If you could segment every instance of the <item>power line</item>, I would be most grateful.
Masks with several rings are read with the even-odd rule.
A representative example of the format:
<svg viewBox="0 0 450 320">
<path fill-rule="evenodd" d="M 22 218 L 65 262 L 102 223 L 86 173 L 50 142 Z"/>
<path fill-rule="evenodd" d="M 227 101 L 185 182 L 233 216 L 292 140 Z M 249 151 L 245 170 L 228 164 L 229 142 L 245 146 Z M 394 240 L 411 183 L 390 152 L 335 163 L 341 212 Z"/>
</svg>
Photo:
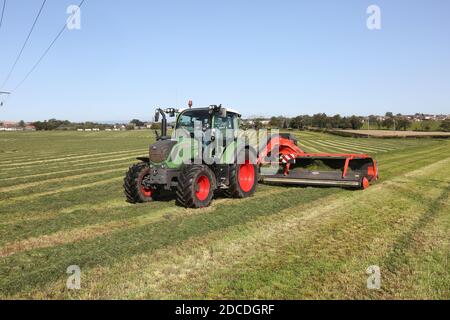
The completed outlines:
<svg viewBox="0 0 450 320">
<path fill-rule="evenodd" d="M 18 55 L 15 60 L 15 61 L 8 74 L 1 87 L 0 86 L 0 90 L 3 89 L 3 88 L 9 79 L 13 72 L 25 48 L 33 31 L 38 20 L 40 16 L 44 6 L 47 0 L 43 0 L 42 4 L 29 32 L 26 38 Z"/>
<path fill-rule="evenodd" d="M 3 1 L 2 11 L 0 19 L 0 29 L 1 29 L 3 21 L 4 15 L 6 4 L 6 0 Z"/>
<path fill-rule="evenodd" d="M 13 92 L 17 90 L 28 78 L 33 72 L 41 62 L 53 46 L 57 40 L 58 40 L 65 30 L 67 26 L 67 22 L 61 29 L 48 47 L 33 66 L 23 79 L 11 92 Z M 75 15 L 81 7 L 85 1 L 86 0 L 82 0 L 78 6 L 78 9 L 72 14 Z"/>
</svg>

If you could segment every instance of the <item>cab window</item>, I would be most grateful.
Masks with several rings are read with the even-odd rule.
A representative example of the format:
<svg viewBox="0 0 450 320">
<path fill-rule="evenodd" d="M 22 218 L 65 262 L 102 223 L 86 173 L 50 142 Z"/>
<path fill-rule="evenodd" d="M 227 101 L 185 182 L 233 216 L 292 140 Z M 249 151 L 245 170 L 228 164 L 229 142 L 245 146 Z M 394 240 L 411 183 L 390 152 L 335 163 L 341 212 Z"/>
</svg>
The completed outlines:
<svg viewBox="0 0 450 320">
<path fill-rule="evenodd" d="M 198 129 L 205 130 L 210 128 L 210 115 L 206 112 L 202 111 L 190 110 L 184 112 L 180 115 L 178 119 L 176 128 L 178 129 L 182 128 L 188 130 L 189 132 L 193 132 L 195 128 L 200 128 Z"/>
<path fill-rule="evenodd" d="M 225 117 L 216 116 L 214 120 L 215 120 L 214 127 L 217 129 L 225 131 L 226 129 L 230 130 L 234 129 L 234 118 L 233 114 L 229 114 Z"/>
</svg>

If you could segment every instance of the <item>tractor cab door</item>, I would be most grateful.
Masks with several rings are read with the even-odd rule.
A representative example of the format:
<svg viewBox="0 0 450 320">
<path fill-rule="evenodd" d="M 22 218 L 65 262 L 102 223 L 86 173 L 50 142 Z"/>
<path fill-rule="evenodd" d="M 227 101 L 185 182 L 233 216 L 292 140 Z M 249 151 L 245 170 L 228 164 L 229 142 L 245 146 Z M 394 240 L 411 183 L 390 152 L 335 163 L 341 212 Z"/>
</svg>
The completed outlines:
<svg viewBox="0 0 450 320">
<path fill-rule="evenodd" d="M 214 150 L 211 155 L 217 159 L 221 159 L 223 153 L 227 148 L 231 144 L 236 140 L 237 136 L 238 122 L 238 118 L 236 114 L 229 112 L 227 112 L 225 117 L 219 114 L 215 114 L 213 118 L 213 126 L 212 134 L 214 137 L 213 144 L 214 142 Z"/>
<path fill-rule="evenodd" d="M 214 115 L 214 121 L 213 126 L 215 133 L 218 138 L 222 140 L 222 145 L 225 147 L 231 143 L 236 139 L 236 135 L 238 126 L 238 122 L 237 115 L 233 113 L 227 112 L 225 118 L 218 114 Z"/>
</svg>

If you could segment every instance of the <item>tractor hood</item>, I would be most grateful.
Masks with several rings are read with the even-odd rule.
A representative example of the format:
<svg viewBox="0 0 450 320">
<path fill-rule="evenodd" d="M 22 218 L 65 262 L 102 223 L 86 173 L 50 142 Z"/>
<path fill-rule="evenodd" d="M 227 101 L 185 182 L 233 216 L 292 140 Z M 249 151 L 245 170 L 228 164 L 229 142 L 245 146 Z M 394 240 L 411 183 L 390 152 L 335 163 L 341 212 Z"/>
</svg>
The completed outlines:
<svg viewBox="0 0 450 320">
<path fill-rule="evenodd" d="M 150 144 L 149 153 L 149 158 L 152 163 L 161 163 L 165 161 L 169 156 L 171 152 L 173 147 L 177 144 L 177 141 L 169 140 L 160 140 L 155 143 L 151 145 Z"/>
</svg>

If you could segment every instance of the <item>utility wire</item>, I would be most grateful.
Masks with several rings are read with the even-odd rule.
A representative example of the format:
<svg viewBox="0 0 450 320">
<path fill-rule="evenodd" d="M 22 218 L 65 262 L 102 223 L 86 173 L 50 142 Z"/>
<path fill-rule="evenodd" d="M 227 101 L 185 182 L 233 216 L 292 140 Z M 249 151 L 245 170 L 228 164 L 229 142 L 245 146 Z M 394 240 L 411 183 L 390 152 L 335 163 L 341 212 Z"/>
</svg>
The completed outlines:
<svg viewBox="0 0 450 320">
<path fill-rule="evenodd" d="M 38 20 L 40 16 L 44 6 L 47 0 L 43 0 L 42 4 L 37 15 L 29 32 L 27 36 L 17 57 L 16 58 L 14 63 L 8 74 L 1 87 L 0 86 L 0 90 L 3 89 L 3 88 L 9 79 L 13 72 L 25 48 L 33 31 Z"/>
<path fill-rule="evenodd" d="M 5 8 L 6 6 L 6 0 L 3 1 L 2 12 L 0 18 L 0 29 L 1 29 L 3 21 Z"/>
<path fill-rule="evenodd" d="M 66 29 L 67 25 L 67 23 L 64 25 L 56 36 L 48 47 L 33 66 L 29 72 L 26 75 L 11 92 L 12 93 L 18 89 L 28 78 L 33 72 L 41 62 L 50 50 Z M 85 1 L 86 0 L 82 0 L 78 6 L 77 12 L 76 10 L 72 15 L 76 14 L 81 7 Z"/>
</svg>

